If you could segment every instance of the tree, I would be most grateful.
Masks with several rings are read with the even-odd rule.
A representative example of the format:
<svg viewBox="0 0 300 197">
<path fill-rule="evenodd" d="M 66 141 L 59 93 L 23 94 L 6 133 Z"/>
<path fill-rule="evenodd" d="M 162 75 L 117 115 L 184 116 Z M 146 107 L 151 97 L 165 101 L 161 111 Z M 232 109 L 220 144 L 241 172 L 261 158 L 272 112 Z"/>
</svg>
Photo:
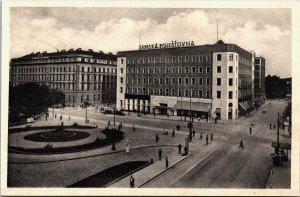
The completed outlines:
<svg viewBox="0 0 300 197">
<path fill-rule="evenodd" d="M 286 80 L 284 79 L 279 79 L 281 78 L 275 75 L 271 76 L 269 75 L 265 78 L 265 82 L 266 96 L 269 98 L 284 98 L 286 95 L 287 88 L 286 84 Z"/>
<path fill-rule="evenodd" d="M 65 101 L 63 92 L 56 90 L 51 90 L 48 86 L 44 85 L 40 85 L 36 83 L 26 83 L 15 87 L 10 86 L 9 91 L 9 110 L 10 120 L 14 119 L 22 114 L 26 117 L 30 117 L 36 115 L 46 112 L 48 107 L 53 105 L 53 100 L 55 104 L 61 103 L 63 106 Z M 54 100 L 52 99 L 54 95 Z"/>
</svg>

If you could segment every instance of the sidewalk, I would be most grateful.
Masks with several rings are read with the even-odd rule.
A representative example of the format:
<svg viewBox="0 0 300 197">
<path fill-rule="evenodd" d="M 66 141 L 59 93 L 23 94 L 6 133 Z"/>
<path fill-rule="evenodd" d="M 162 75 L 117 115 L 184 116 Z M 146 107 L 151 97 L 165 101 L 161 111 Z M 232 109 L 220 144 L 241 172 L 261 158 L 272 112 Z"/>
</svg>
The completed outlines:
<svg viewBox="0 0 300 197">
<path fill-rule="evenodd" d="M 138 171 L 128 175 L 119 180 L 108 185 L 107 186 L 111 188 L 115 188 L 122 187 L 126 188 L 130 187 L 129 183 L 130 177 L 132 175 L 135 180 L 135 187 L 138 188 L 142 186 L 161 174 L 173 166 L 192 155 L 191 154 L 190 152 L 187 156 L 183 156 L 176 153 L 172 153 L 172 154 L 168 156 L 169 163 L 169 167 L 167 169 L 165 158 L 162 158 L 161 162 L 160 160 L 156 161 L 152 164 Z"/>
<path fill-rule="evenodd" d="M 274 188 L 278 189 L 283 188 L 291 188 L 291 160 L 283 162 L 283 166 L 281 167 L 277 167 L 273 166 L 271 172 L 266 188 Z"/>
</svg>

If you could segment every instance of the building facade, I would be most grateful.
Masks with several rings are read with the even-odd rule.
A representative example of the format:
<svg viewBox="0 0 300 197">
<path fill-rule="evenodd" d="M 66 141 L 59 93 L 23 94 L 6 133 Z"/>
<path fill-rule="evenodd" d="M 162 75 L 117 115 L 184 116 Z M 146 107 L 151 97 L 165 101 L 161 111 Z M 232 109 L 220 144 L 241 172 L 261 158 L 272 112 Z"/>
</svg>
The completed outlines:
<svg viewBox="0 0 300 197">
<path fill-rule="evenodd" d="M 46 85 L 54 89 L 59 89 L 65 93 L 66 106 L 80 106 L 86 101 L 91 105 L 99 105 L 103 103 L 114 103 L 116 98 L 116 66 L 116 56 L 110 53 L 106 54 L 102 52 L 95 52 L 91 50 L 86 51 L 79 49 L 75 50 L 71 49 L 67 51 L 64 50 L 52 53 L 43 52 L 43 53 L 38 52 L 23 56 L 23 57 L 11 59 L 10 65 L 11 69 L 10 80 L 11 85 L 14 86 L 29 82 L 37 82 L 35 83 Z"/>
<path fill-rule="evenodd" d="M 262 97 L 264 97 L 266 93 L 265 90 L 265 59 L 262 57 L 255 57 L 255 64 L 254 81 L 254 95 L 255 99 Z"/>
<path fill-rule="evenodd" d="M 190 116 L 197 117 L 206 117 L 210 116 L 222 119 L 233 119 L 237 118 L 240 112 L 248 109 L 247 102 L 253 103 L 253 71 L 254 61 L 253 54 L 233 44 L 226 44 L 219 40 L 216 44 L 176 48 L 170 48 L 143 50 L 127 51 L 118 52 L 117 69 L 117 98 L 116 103 L 117 109 L 147 113 Z"/>
</svg>

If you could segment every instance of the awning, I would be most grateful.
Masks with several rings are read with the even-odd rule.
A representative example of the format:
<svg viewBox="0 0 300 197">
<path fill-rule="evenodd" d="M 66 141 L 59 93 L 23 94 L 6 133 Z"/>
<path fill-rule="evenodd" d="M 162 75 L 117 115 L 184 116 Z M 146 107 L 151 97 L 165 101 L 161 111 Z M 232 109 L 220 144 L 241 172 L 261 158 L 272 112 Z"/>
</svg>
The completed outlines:
<svg viewBox="0 0 300 197">
<path fill-rule="evenodd" d="M 246 101 L 242 102 L 240 102 L 239 104 L 246 112 L 250 107 Z"/>
<path fill-rule="evenodd" d="M 290 150 L 291 150 L 291 144 L 287 143 L 279 143 L 279 148 Z M 271 146 L 275 148 L 277 147 L 277 142 L 272 142 Z"/>
<path fill-rule="evenodd" d="M 212 105 L 209 103 L 193 102 L 189 103 L 191 102 L 185 101 L 180 101 L 174 105 L 174 109 L 190 110 L 190 107 L 192 111 L 199 111 L 206 112 L 210 109 L 208 108 Z"/>
</svg>

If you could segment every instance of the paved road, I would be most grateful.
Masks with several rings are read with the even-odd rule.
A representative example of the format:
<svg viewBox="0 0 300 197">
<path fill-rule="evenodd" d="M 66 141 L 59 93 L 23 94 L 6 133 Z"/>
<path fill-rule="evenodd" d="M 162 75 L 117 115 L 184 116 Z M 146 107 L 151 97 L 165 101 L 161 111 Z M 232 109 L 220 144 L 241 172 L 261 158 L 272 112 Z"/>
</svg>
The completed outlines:
<svg viewBox="0 0 300 197">
<path fill-rule="evenodd" d="M 233 127 L 230 125 L 224 126 L 223 131 L 217 130 L 215 135 L 221 135 L 221 132 L 226 132 L 227 127 L 235 131 L 225 134 L 228 138 L 218 140 L 216 148 L 208 151 L 192 151 L 193 156 L 184 162 L 177 165 L 172 169 L 166 172 L 150 182 L 143 187 L 162 187 L 207 188 L 265 188 L 269 177 L 269 173 L 271 169 L 270 153 L 274 150 L 270 146 L 271 142 L 276 140 L 276 130 L 269 130 L 269 123 L 276 123 L 277 112 L 282 112 L 286 105 L 285 101 L 272 101 L 272 107 L 266 105 L 252 116 L 241 121 Z M 244 140 L 245 149 L 238 148 L 240 138 Z M 249 124 L 255 123 L 252 135 L 249 135 Z M 262 114 L 262 110 L 267 110 L 266 114 Z"/>
</svg>

